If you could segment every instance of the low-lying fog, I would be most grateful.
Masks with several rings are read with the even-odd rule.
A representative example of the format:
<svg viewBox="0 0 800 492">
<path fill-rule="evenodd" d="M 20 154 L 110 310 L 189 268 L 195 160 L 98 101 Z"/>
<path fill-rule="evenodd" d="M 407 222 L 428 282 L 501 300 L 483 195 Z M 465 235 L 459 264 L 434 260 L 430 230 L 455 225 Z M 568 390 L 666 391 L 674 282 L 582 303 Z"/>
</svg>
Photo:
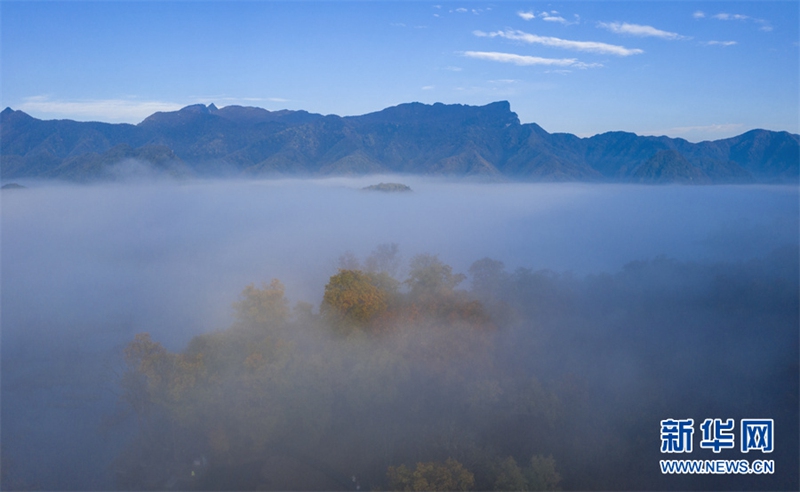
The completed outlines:
<svg viewBox="0 0 800 492">
<path fill-rule="evenodd" d="M 468 277 L 458 288 L 471 290 L 470 265 L 486 257 L 504 262 L 506 289 L 497 298 L 516 310 L 515 321 L 498 327 L 497 350 L 507 350 L 518 368 L 536 377 L 559 398 L 560 365 L 569 364 L 589 388 L 587 416 L 621 423 L 620 411 L 664 387 L 664 399 L 653 413 L 624 416 L 630 424 L 605 452 L 597 440 L 579 453 L 565 444 L 528 449 L 524 443 L 514 444 L 521 467 L 530 454 L 553 455 L 565 488 L 792 488 L 797 486 L 797 354 L 797 302 L 798 188 L 789 186 L 665 186 L 487 183 L 386 176 L 345 179 L 233 181 L 162 181 L 82 186 L 32 182 L 27 189 L 2 191 L 2 462 L 4 488 L 63 489 L 106 489 L 119 486 L 115 459 L 137 434 L 136 420 L 113 420 L 123 366 L 122 349 L 137 333 L 146 332 L 172 352 L 182 351 L 193 336 L 229 327 L 233 321 L 232 306 L 246 285 L 281 279 L 290 303 L 309 301 L 318 314 L 325 285 L 348 253 L 363 261 L 378 245 L 396 243 L 403 261 L 397 280 L 407 278 L 409 259 L 428 252 Z M 659 420 L 673 418 L 741 418 L 776 418 L 777 471 L 775 477 L 662 477 L 658 470 Z M 555 272 L 537 277 L 570 302 L 552 304 L 547 313 L 525 313 L 524 280 L 542 270 Z M 679 388 L 682 381 L 700 381 L 713 372 L 715 378 L 740 377 L 744 387 Z M 364 192 L 359 188 L 380 182 L 402 182 L 413 188 L 411 193 Z M 648 359 L 674 365 L 650 378 Z M 613 478 L 641 465 L 653 468 L 628 480 Z M 537 343 L 528 343 L 524 326 L 536 324 Z M 532 362 L 525 357 L 543 344 L 549 347 Z M 368 487 L 387 487 L 374 476 Z M 659 298 L 672 307 L 660 313 Z M 736 337 L 725 332 L 736 321 Z M 601 313 L 593 327 L 593 306 Z M 691 402 L 671 397 L 692 394 Z M 642 463 L 640 449 L 652 453 Z M 602 463 L 585 455 L 597 452 Z M 631 342 L 630 332 L 643 333 Z"/>
</svg>

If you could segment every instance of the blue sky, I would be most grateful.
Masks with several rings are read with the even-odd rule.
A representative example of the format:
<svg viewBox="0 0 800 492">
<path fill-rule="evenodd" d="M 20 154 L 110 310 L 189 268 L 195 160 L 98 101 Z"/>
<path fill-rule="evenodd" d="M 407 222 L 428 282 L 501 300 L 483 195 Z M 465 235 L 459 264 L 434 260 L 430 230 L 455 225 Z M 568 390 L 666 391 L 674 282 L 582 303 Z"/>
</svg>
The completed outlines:
<svg viewBox="0 0 800 492">
<path fill-rule="evenodd" d="M 507 99 L 523 123 L 536 122 L 549 132 L 569 132 L 584 136 L 615 130 L 680 137 L 693 141 L 730 137 L 756 127 L 800 133 L 798 93 L 800 2 L 379 2 L 143 2 L 0 2 L 2 104 L 44 119 L 62 118 L 137 123 L 151 113 L 197 103 L 253 105 L 270 109 L 303 109 L 322 114 L 358 115 L 406 102 L 481 104 Z"/>
</svg>

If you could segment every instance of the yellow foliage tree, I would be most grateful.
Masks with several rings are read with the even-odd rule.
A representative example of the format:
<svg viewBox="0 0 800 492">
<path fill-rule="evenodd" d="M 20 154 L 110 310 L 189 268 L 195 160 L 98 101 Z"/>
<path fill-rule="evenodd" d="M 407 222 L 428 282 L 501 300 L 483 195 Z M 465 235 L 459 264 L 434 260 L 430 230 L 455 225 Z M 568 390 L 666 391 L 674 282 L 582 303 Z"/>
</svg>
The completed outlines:
<svg viewBox="0 0 800 492">
<path fill-rule="evenodd" d="M 438 462 L 431 462 L 417 463 L 416 467 L 413 472 L 404 465 L 397 467 L 389 467 L 387 473 L 390 489 L 400 491 L 464 491 L 471 490 L 474 486 L 474 475 L 456 460 L 449 458 L 444 463 Z"/>
<path fill-rule="evenodd" d="M 259 325 L 268 325 L 285 322 L 290 313 L 288 302 L 284 297 L 285 291 L 284 285 L 278 279 L 273 279 L 269 286 L 262 283 L 262 289 L 257 288 L 252 284 L 245 287 L 241 294 L 242 300 L 233 304 L 236 316 L 239 321 L 245 323 L 253 323 Z"/>
<path fill-rule="evenodd" d="M 561 477 L 556 468 L 556 462 L 552 456 L 533 455 L 530 461 L 530 465 L 524 471 L 527 481 L 528 491 L 552 491 L 561 490 L 559 485 L 561 481 Z"/>
<path fill-rule="evenodd" d="M 331 320 L 336 327 L 345 332 L 349 332 L 354 327 L 364 327 L 377 316 L 385 312 L 388 306 L 389 298 L 389 292 L 371 275 L 358 270 L 339 270 L 338 274 L 332 276 L 326 286 L 320 312 Z"/>
</svg>

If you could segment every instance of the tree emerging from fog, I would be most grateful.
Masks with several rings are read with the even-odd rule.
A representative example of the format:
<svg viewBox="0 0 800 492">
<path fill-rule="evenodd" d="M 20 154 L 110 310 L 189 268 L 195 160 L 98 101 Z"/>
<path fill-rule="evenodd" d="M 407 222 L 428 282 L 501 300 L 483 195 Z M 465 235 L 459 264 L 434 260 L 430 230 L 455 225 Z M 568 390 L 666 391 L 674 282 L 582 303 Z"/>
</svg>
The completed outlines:
<svg viewBox="0 0 800 492">
<path fill-rule="evenodd" d="M 290 311 L 281 282 L 246 287 L 234 306 L 236 322 L 228 329 L 195 337 L 184 351 L 172 354 L 146 334 L 139 334 L 124 350 L 128 370 L 122 378 L 123 400 L 139 419 L 139 435 L 118 461 L 120 486 L 145 489 L 184 488 L 349 489 L 397 488 L 404 490 L 465 490 L 507 487 L 505 464 L 516 450 L 504 449 L 485 422 L 525 415 L 552 426 L 558 413 L 558 399 L 530 378 L 517 379 L 495 365 L 495 325 L 479 301 L 457 286 L 466 278 L 434 256 L 420 255 L 410 260 L 410 275 L 402 282 L 394 278 L 396 246 L 380 246 L 365 262 L 365 268 L 341 269 L 328 280 L 318 316 L 303 302 Z M 538 481 L 554 487 L 553 473 L 545 473 Z M 360 267 L 360 262 L 350 259 L 349 267 Z"/>
<path fill-rule="evenodd" d="M 689 416 L 707 411 L 719 395 L 749 387 L 751 397 L 735 410 L 754 416 L 768 413 L 789 437 L 796 434 L 797 399 L 785 390 L 797 386 L 796 345 L 798 301 L 796 273 L 773 265 L 796 265 L 796 248 L 778 252 L 761 263 L 710 266 L 663 259 L 628 264 L 621 272 L 582 278 L 521 268 L 509 273 L 502 262 L 484 257 L 470 266 L 471 290 L 460 288 L 467 278 L 432 254 L 411 258 L 406 279 L 398 279 L 398 247 L 382 244 L 362 263 L 353 254 L 342 256 L 341 268 L 328 280 L 318 313 L 306 302 L 290 307 L 281 281 L 245 287 L 234 306 L 235 322 L 226 329 L 194 337 L 183 351 L 172 353 L 147 334 L 138 334 L 123 351 L 127 370 L 121 379 L 124 407 L 137 417 L 138 434 L 116 461 L 118 486 L 125 489 L 348 490 L 552 490 L 567 488 L 636 488 L 637 484 L 671 485 L 646 463 L 658 461 L 657 417 L 669 414 L 670 402 L 679 401 Z M 733 347 L 748 347 L 758 339 L 782 348 L 769 362 L 754 358 L 730 379 L 709 371 L 700 376 L 673 355 L 711 335 Z M 794 484 L 790 473 L 768 477 L 778 489 Z M 795 450 L 786 447 L 773 455 L 782 463 L 791 463 Z M 704 354 L 718 365 L 733 355 L 730 350 Z M 703 488 L 728 487 L 724 477 L 710 477 Z M 624 474 L 609 472 L 622 464 L 629 466 Z M 764 477 L 747 477 L 751 486 Z"/>
</svg>

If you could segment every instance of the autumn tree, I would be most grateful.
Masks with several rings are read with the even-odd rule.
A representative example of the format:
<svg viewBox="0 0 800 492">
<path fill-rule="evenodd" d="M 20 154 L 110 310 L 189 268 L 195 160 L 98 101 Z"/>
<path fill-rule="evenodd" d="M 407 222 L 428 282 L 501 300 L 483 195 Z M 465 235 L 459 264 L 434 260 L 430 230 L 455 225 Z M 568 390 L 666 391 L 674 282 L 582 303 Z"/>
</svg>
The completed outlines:
<svg viewBox="0 0 800 492">
<path fill-rule="evenodd" d="M 524 491 L 528 490 L 526 480 L 522 470 L 517 464 L 513 457 L 509 457 L 499 462 L 497 476 L 494 485 L 493 490 L 500 491 Z"/>
<path fill-rule="evenodd" d="M 386 311 L 389 302 L 391 283 L 389 275 L 371 275 L 359 270 L 339 270 L 339 273 L 331 277 L 325 288 L 320 312 L 334 324 L 336 328 L 346 333 L 355 327 L 366 327 L 371 320 Z"/>
<path fill-rule="evenodd" d="M 462 274 L 453 274 L 452 267 L 441 262 L 437 256 L 426 254 L 420 254 L 411 259 L 409 276 L 405 283 L 409 287 L 412 297 L 416 298 L 447 295 L 451 293 L 466 277 Z"/>
<path fill-rule="evenodd" d="M 551 491 L 560 490 L 561 477 L 556 468 L 556 462 L 552 456 L 533 455 L 528 466 L 523 470 L 527 483 L 527 490 L 532 491 Z"/>
<path fill-rule="evenodd" d="M 551 456 L 534 455 L 524 469 L 519 466 L 514 458 L 510 456 L 497 462 L 493 467 L 496 475 L 494 481 L 493 490 L 500 491 L 553 491 L 560 490 L 559 485 L 561 478 L 556 469 L 555 459 Z"/>
<path fill-rule="evenodd" d="M 366 259 L 364 263 L 365 270 L 369 272 L 382 272 L 387 274 L 392 277 L 397 276 L 400 266 L 401 258 L 399 252 L 399 248 L 396 243 L 380 244 L 373 251 Z"/>
<path fill-rule="evenodd" d="M 245 287 L 241 294 L 241 300 L 234 303 L 233 306 L 237 320 L 242 323 L 265 326 L 279 324 L 286 321 L 290 313 L 288 302 L 285 298 L 285 288 L 279 280 L 273 279 L 268 286 L 262 283 L 262 288 L 257 288 L 252 284 Z"/>
<path fill-rule="evenodd" d="M 405 318 L 413 322 L 422 319 L 426 319 L 449 325 L 464 324 L 486 328 L 494 328 L 481 303 L 472 298 L 467 292 L 455 289 L 466 277 L 462 274 L 453 273 L 452 267 L 441 262 L 436 255 L 421 254 L 411 259 L 409 277 L 404 283 L 409 288 L 408 301 Z"/>
<path fill-rule="evenodd" d="M 456 460 L 449 458 L 444 463 L 438 462 L 422 462 L 418 463 L 413 471 L 403 465 L 396 467 L 389 466 L 387 473 L 390 489 L 398 491 L 464 491 L 471 490 L 474 486 L 474 475 Z"/>
</svg>

